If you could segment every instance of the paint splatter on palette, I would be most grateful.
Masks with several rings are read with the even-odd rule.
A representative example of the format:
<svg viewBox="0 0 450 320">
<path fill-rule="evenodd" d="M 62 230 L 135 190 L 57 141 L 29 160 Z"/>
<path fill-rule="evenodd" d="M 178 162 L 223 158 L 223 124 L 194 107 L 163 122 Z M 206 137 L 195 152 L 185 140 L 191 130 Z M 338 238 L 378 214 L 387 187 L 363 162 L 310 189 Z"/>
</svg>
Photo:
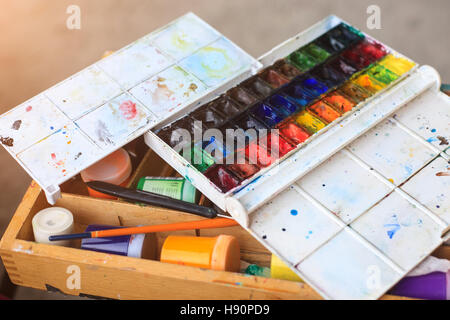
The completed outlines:
<svg viewBox="0 0 450 320">
<path fill-rule="evenodd" d="M 334 17 L 330 17 L 284 43 L 259 59 L 265 67 L 256 75 L 237 84 L 216 98 L 169 124 L 146 134 L 147 143 L 216 204 L 227 211 L 260 242 L 279 257 L 326 299 L 377 299 L 442 243 L 443 235 L 450 229 L 450 202 L 448 174 L 449 166 L 450 103 L 448 98 L 438 92 L 439 76 L 431 67 L 419 68 L 410 60 Z M 192 152 L 182 156 L 173 148 L 181 141 L 176 129 L 183 128 L 193 135 L 196 120 L 202 122 L 203 133 L 212 128 L 224 129 L 231 128 L 279 129 L 276 138 L 269 132 L 266 139 L 248 138 L 240 150 L 236 144 L 230 149 L 215 137 L 197 140 L 188 145 Z M 228 159 L 239 153 L 245 155 L 246 164 L 219 163 L 221 159 Z M 277 158 L 270 158 L 270 149 L 273 145 L 280 151 Z M 249 163 L 252 155 L 256 157 L 256 163 Z M 203 161 L 194 163 L 194 155 Z"/>
<path fill-rule="evenodd" d="M 450 159 L 448 146 L 433 143 L 429 136 L 448 133 L 450 114 L 450 103 L 448 97 L 432 88 L 398 110 L 394 114 L 299 179 L 250 215 L 248 230 L 268 248 L 279 255 L 292 269 L 326 298 L 333 299 L 369 299 L 378 298 L 443 243 L 443 236 L 450 228 Z M 423 121 L 434 126 L 423 127 Z"/>
<path fill-rule="evenodd" d="M 235 77 L 249 76 L 260 64 L 203 21 L 193 14 L 189 13 L 163 28 L 142 38 L 94 64 L 10 111 L 0 117 L 0 142 L 44 189 L 50 202 L 57 200 L 60 184 L 123 145 L 143 134 L 159 122 L 174 116 L 192 103 L 197 102 Z"/>
</svg>

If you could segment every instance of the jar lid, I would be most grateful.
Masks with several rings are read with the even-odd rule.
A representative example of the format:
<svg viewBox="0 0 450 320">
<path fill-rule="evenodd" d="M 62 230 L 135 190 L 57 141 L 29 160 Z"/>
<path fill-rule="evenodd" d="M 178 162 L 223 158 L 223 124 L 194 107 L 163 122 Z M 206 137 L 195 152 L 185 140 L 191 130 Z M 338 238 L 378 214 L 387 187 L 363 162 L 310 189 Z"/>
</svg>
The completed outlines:
<svg viewBox="0 0 450 320">
<path fill-rule="evenodd" d="M 240 248 L 238 240 L 234 236 L 226 235 L 219 235 L 216 242 L 214 249 L 212 253 L 211 262 L 211 269 L 216 270 L 230 271 L 234 272 L 238 272 L 240 268 Z"/>
<path fill-rule="evenodd" d="M 58 207 L 50 207 L 40 211 L 33 217 L 32 221 L 33 229 L 35 230 L 39 230 L 40 233 L 44 233 L 48 235 L 54 235 L 63 233 L 72 227 L 74 221 L 72 213 L 68 210 L 64 208 Z"/>
<path fill-rule="evenodd" d="M 110 183 L 115 184 L 121 184 L 130 176 L 132 169 L 130 156 L 125 149 L 121 148 L 112 153 L 81 172 L 81 176 L 84 182 L 95 181 L 101 181 Z"/>
</svg>

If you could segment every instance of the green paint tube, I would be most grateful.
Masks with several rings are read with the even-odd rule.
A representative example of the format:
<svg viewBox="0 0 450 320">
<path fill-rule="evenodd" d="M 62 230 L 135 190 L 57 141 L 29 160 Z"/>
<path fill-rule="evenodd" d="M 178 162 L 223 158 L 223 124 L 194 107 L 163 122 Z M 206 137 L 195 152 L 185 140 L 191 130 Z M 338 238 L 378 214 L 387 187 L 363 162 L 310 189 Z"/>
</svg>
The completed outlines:
<svg viewBox="0 0 450 320">
<path fill-rule="evenodd" d="M 192 203 L 196 203 L 198 196 L 197 190 L 190 182 L 183 178 L 169 177 L 144 177 L 139 180 L 138 184 L 137 189 L 145 191 L 151 192 L 170 197 L 176 199 Z"/>
</svg>

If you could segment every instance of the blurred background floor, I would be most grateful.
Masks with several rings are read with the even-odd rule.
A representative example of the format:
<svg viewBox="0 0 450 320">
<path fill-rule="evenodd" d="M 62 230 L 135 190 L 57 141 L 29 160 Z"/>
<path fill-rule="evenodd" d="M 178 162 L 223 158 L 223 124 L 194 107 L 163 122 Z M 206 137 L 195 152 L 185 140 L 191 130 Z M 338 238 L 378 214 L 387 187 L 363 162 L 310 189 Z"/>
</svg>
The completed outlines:
<svg viewBox="0 0 450 320">
<path fill-rule="evenodd" d="M 115 50 L 160 27 L 188 11 L 194 12 L 256 58 L 288 38 L 305 29 L 330 14 L 335 14 L 421 64 L 429 64 L 440 72 L 443 83 L 450 82 L 450 38 L 447 33 L 450 29 L 448 14 L 450 10 L 450 0 L 314 0 L 284 0 L 280 1 L 266 0 L 186 0 L 182 1 L 166 0 L 14 0 L 0 0 L 0 113 L 4 112 L 96 61 L 105 50 Z M 30 181 L 28 176 L 6 151 L 0 150 L 0 187 L 0 236 L 4 231 Z M 57 293 L 48 293 L 27 288 L 17 288 L 15 299 L 65 299 L 69 298 Z M 67 7 L 73 4 L 81 7 L 81 30 L 70 30 L 66 28 Z M 366 26 L 368 6 L 375 4 L 381 8 L 381 30 L 368 30 Z M 0 281 L 4 270 L 0 261 Z"/>
</svg>

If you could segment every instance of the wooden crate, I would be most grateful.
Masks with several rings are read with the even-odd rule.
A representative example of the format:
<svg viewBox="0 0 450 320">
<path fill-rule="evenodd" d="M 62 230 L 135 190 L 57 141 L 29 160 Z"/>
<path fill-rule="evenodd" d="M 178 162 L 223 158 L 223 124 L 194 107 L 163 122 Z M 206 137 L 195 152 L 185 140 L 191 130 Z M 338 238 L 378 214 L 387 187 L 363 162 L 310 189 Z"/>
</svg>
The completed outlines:
<svg viewBox="0 0 450 320">
<path fill-rule="evenodd" d="M 44 290 L 59 291 L 65 294 L 80 296 L 101 297 L 117 299 L 320 299 L 321 297 L 308 285 L 298 282 L 251 276 L 238 273 L 215 271 L 199 268 L 163 263 L 156 260 L 139 259 L 78 249 L 34 243 L 31 221 L 34 215 L 42 209 L 49 207 L 44 194 L 36 183 L 32 182 L 0 242 L 0 254 L 11 281 L 18 285 Z M 67 208 L 74 214 L 75 232 L 81 232 L 89 224 L 95 223 L 122 226 L 129 226 L 198 220 L 199 217 L 185 213 L 148 206 L 141 206 L 124 202 L 91 198 L 83 195 L 81 183 L 72 181 L 72 186 L 65 186 L 74 193 L 65 192 L 55 205 Z M 271 254 L 241 227 L 236 226 L 228 228 L 172 232 L 171 234 L 214 236 L 222 233 L 235 235 L 240 243 L 242 260 L 269 267 Z M 174 172 L 151 151 L 148 151 L 134 174 L 130 185 L 135 185 L 138 178 L 145 175 L 170 175 Z M 163 242 L 169 233 L 158 233 L 153 237 L 159 252 Z M 80 272 L 80 289 L 69 284 L 75 270 Z M 441 247 L 437 252 L 438 256 L 450 258 L 450 247 Z M 383 299 L 406 299 L 401 297 L 385 295 Z"/>
</svg>

